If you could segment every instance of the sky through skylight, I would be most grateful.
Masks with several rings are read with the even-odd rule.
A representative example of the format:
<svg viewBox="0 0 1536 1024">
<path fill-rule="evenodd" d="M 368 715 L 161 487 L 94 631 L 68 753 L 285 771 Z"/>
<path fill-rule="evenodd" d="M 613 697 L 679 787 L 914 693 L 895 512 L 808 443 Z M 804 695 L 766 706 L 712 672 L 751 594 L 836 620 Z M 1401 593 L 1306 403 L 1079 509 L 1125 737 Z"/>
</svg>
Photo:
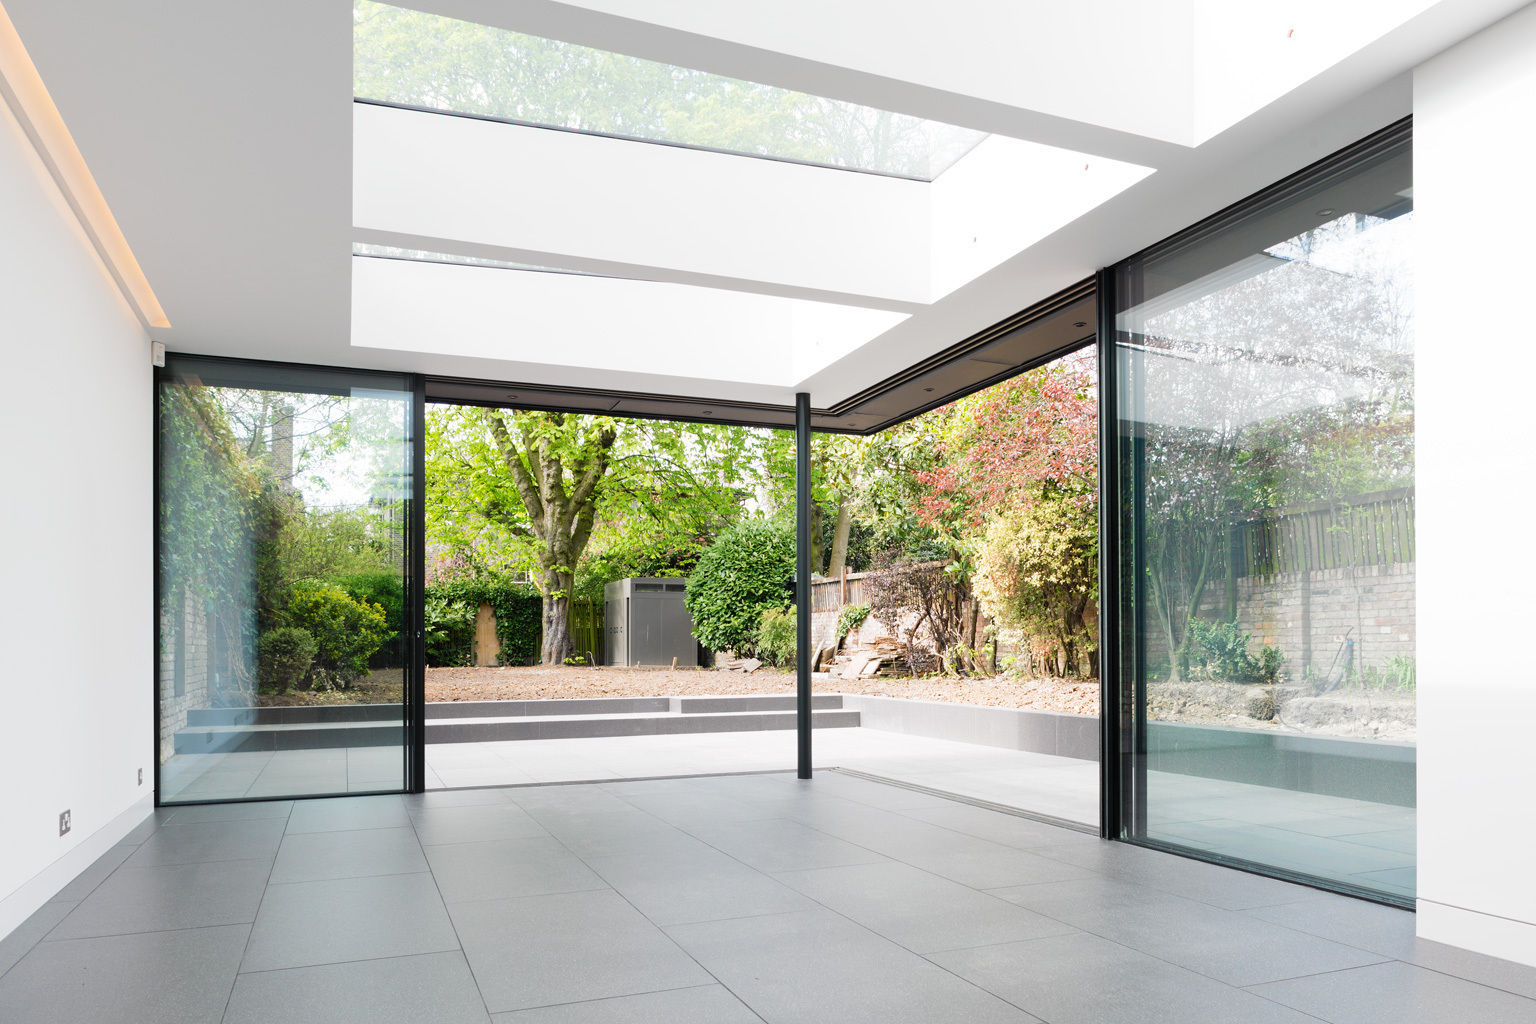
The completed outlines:
<svg viewBox="0 0 1536 1024">
<path fill-rule="evenodd" d="M 354 0 L 354 95 L 359 98 L 504 119 L 543 126 L 700 147 L 931 181 L 981 141 L 986 133 L 859 105 L 364 0 Z"/>
</svg>

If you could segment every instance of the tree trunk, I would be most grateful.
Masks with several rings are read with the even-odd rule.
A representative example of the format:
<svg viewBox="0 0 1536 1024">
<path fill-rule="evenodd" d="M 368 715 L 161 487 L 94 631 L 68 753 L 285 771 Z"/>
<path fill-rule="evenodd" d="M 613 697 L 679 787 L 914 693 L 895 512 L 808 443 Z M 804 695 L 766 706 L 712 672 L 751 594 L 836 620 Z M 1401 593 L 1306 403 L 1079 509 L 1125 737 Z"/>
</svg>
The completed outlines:
<svg viewBox="0 0 1536 1024">
<path fill-rule="evenodd" d="M 834 528 L 833 541 L 827 575 L 831 577 L 839 577 L 845 568 L 847 560 L 847 552 L 851 530 L 851 515 L 850 502 L 844 500 L 839 502 Z"/>
<path fill-rule="evenodd" d="M 571 596 L 574 585 L 574 576 L 557 572 L 545 572 L 543 581 L 542 612 L 543 634 L 540 661 L 546 665 L 560 665 L 575 653 L 575 645 L 571 625 Z"/>
<path fill-rule="evenodd" d="M 823 513 L 820 503 L 812 501 L 810 509 L 810 535 L 811 549 L 809 563 L 813 575 L 819 575 L 821 570 L 824 547 L 822 540 L 822 525 Z"/>
</svg>

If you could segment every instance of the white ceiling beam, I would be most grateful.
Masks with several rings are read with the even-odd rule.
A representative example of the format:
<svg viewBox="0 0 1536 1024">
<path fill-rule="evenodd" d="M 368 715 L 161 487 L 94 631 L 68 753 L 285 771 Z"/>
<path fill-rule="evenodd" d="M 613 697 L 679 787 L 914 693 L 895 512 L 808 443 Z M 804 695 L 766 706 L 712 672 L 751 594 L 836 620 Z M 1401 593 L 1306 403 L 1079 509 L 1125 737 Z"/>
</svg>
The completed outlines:
<svg viewBox="0 0 1536 1024">
<path fill-rule="evenodd" d="M 563 268 L 850 304 L 910 314 L 924 307 L 932 295 L 928 184 L 911 180 L 367 104 L 355 105 L 353 222 L 357 240 L 397 244 L 391 236 L 454 241 L 449 251 Z"/>
</svg>

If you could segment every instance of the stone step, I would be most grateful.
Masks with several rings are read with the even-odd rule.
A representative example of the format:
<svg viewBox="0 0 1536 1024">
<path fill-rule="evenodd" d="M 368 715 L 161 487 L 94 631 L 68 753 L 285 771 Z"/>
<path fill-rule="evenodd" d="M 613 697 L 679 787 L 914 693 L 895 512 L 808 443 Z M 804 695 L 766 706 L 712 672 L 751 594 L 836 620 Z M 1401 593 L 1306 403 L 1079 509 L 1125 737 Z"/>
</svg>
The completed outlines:
<svg viewBox="0 0 1536 1024">
<path fill-rule="evenodd" d="M 795 711 L 797 699 L 794 694 L 774 695 L 748 695 L 683 697 L 671 698 L 674 704 L 673 710 L 686 714 L 717 712 L 763 711 Z M 843 708 L 842 694 L 817 694 L 812 697 L 812 710 L 833 710 Z"/>
<path fill-rule="evenodd" d="M 428 702 L 426 719 L 576 716 L 653 713 L 695 714 L 708 712 L 794 710 L 797 702 L 793 694 L 689 697 L 587 698 L 535 700 Z M 325 725 L 368 722 L 399 723 L 403 712 L 399 704 L 317 705 L 313 706 L 193 709 L 188 711 L 187 727 L 272 725 L 309 723 Z M 841 709 L 841 695 L 814 695 L 813 709 Z"/>
<path fill-rule="evenodd" d="M 461 717 L 429 720 L 426 727 L 427 743 L 444 743 L 710 733 L 794 729 L 797 715 L 792 711 L 767 710 L 723 712 L 659 712 L 626 714 L 550 715 L 519 715 L 488 717 Z M 177 754 L 401 745 L 404 727 L 397 721 L 344 721 L 327 723 L 297 722 L 191 726 L 176 733 L 173 744 Z M 812 711 L 813 728 L 859 727 L 861 717 L 856 710 L 830 709 Z"/>
</svg>

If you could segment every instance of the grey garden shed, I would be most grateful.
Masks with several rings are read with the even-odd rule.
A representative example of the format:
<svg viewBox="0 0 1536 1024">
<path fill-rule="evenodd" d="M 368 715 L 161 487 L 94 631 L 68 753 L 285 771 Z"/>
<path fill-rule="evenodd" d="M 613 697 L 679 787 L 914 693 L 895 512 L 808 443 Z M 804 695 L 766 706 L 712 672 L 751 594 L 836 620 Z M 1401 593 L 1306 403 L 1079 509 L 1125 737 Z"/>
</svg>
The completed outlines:
<svg viewBox="0 0 1536 1024">
<path fill-rule="evenodd" d="M 698 663 L 698 646 L 693 634 L 693 623 L 685 605 L 686 580 L 675 578 L 629 578 L 608 583 L 605 588 L 605 662 L 610 665 L 647 666 L 671 666 L 675 660 L 679 667 L 695 667 Z"/>
</svg>

